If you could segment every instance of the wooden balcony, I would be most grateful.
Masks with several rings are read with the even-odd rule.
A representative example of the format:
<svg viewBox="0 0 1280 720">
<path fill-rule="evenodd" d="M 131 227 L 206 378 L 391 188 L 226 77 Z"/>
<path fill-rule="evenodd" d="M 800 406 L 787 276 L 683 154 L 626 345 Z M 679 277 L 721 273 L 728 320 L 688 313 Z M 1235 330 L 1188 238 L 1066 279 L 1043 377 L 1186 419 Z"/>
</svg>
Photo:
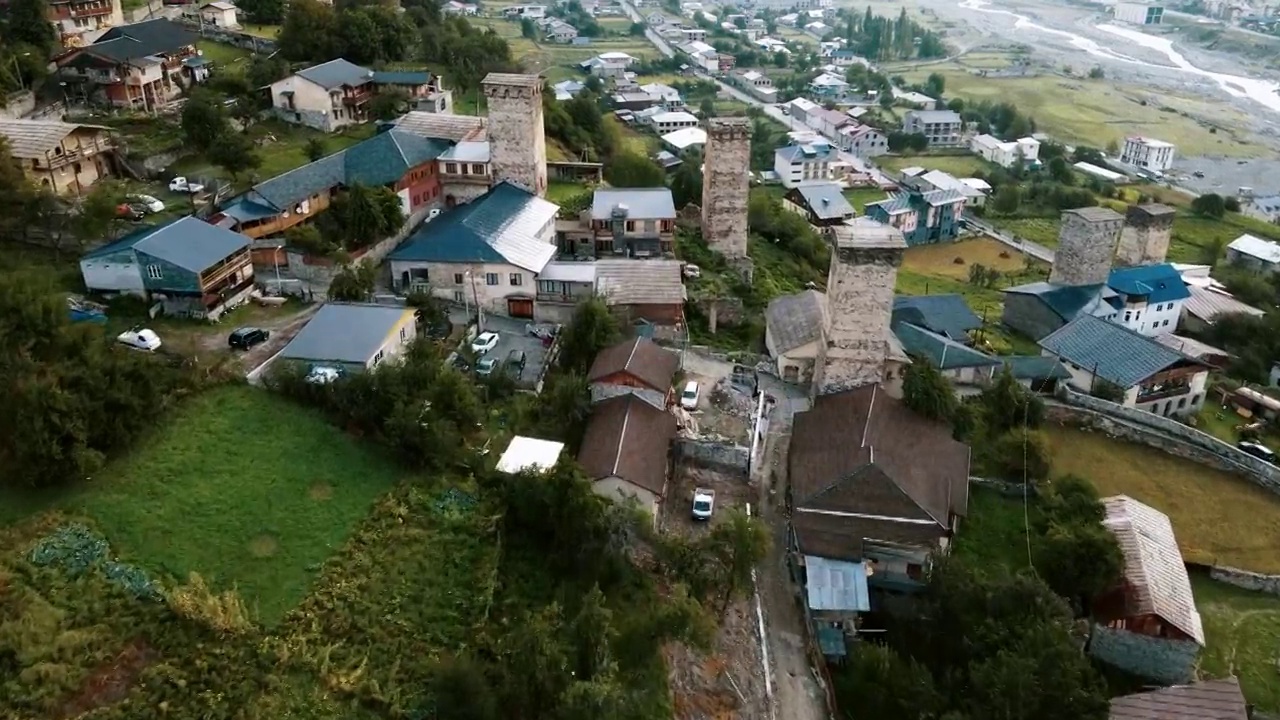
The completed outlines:
<svg viewBox="0 0 1280 720">
<path fill-rule="evenodd" d="M 201 289 L 205 292 L 217 292 L 219 284 L 226 280 L 233 274 L 247 265 L 251 265 L 251 255 L 247 248 L 230 256 L 214 266 L 201 273 L 200 280 Z"/>
</svg>

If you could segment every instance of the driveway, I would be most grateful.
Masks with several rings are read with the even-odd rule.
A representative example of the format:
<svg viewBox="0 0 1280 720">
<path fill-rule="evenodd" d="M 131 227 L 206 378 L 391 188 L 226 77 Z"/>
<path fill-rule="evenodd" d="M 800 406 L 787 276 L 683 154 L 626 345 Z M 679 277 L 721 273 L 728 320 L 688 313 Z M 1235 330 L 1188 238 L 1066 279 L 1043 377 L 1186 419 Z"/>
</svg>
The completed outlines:
<svg viewBox="0 0 1280 720">
<path fill-rule="evenodd" d="M 523 387 L 533 387 L 542 375 L 546 360 L 548 348 L 543 346 L 541 338 L 532 337 L 526 330 L 527 320 L 496 316 L 486 316 L 483 331 L 495 332 L 499 333 L 499 341 L 497 346 L 487 354 L 501 362 L 505 360 L 512 351 L 519 350 L 524 351 L 526 358 L 526 364 L 517 384 Z"/>
</svg>

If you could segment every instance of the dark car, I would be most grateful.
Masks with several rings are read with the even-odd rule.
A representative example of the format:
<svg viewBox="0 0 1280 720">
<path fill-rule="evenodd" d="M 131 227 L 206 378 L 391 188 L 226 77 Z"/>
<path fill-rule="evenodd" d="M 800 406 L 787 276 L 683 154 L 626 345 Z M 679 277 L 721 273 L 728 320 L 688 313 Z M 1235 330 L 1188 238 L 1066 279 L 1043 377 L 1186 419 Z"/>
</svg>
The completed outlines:
<svg viewBox="0 0 1280 720">
<path fill-rule="evenodd" d="M 518 379 L 522 374 L 527 362 L 527 357 L 524 350 L 514 349 L 509 352 L 507 357 L 504 362 L 504 370 L 513 377 Z"/>
<path fill-rule="evenodd" d="M 260 328 L 252 327 L 243 327 L 232 332 L 228 338 L 228 345 L 234 349 L 248 350 L 258 344 L 265 342 L 269 337 L 269 331 Z"/>
</svg>

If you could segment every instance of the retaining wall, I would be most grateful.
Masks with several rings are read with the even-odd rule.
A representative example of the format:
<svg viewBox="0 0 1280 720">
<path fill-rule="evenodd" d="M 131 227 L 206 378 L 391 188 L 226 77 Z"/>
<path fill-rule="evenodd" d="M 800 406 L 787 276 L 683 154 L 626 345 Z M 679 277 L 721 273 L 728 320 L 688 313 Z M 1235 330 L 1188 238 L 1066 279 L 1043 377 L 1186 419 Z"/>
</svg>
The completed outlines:
<svg viewBox="0 0 1280 720">
<path fill-rule="evenodd" d="M 1228 567 L 1210 567 L 1208 576 L 1213 580 L 1251 591 L 1260 592 L 1275 595 L 1280 595 L 1280 575 L 1266 575 L 1236 568 Z"/>
<path fill-rule="evenodd" d="M 1089 643 L 1089 654 L 1101 661 L 1141 677 L 1169 684 L 1185 683 L 1194 679 L 1194 671 L 1200 648 L 1195 641 L 1149 637 L 1122 630 L 1113 629 L 1094 624 Z"/>
<path fill-rule="evenodd" d="M 750 459 L 750 448 L 742 445 L 686 438 L 679 438 L 676 442 L 676 454 L 683 460 L 712 468 L 724 470 L 741 474 L 745 480 L 748 474 Z"/>
</svg>

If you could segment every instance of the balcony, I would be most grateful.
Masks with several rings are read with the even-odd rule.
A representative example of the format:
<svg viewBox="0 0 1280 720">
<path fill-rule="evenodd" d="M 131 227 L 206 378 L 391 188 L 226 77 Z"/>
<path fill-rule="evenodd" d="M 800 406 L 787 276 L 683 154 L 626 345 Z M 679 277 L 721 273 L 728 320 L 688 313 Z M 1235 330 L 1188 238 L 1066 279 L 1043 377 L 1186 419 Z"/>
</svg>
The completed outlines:
<svg viewBox="0 0 1280 720">
<path fill-rule="evenodd" d="M 1136 403 L 1140 404 L 1162 400 L 1168 398 L 1181 396 L 1190 394 L 1193 388 L 1188 384 L 1179 384 L 1175 385 L 1159 385 L 1149 388 L 1140 388 L 1139 393 L 1136 399 Z"/>
<path fill-rule="evenodd" d="M 343 106 L 350 107 L 362 105 L 366 103 L 373 98 L 374 92 L 367 87 L 360 89 L 349 91 L 335 99 L 334 105 L 334 109 L 342 109 Z"/>
<path fill-rule="evenodd" d="M 108 16 L 112 14 L 112 8 L 110 4 L 91 4 L 87 3 L 85 4 L 72 4 L 69 8 L 69 16 L 72 18 L 82 18 Z"/>
</svg>

